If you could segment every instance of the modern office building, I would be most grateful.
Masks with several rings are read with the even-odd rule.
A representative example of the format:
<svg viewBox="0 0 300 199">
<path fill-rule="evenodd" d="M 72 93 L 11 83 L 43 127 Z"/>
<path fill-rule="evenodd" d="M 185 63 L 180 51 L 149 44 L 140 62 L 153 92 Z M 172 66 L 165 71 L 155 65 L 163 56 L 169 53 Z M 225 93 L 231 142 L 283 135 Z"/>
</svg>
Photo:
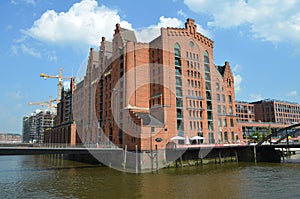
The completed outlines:
<svg viewBox="0 0 300 199">
<path fill-rule="evenodd" d="M 255 118 L 254 105 L 250 103 L 246 102 L 236 101 L 236 110 L 237 122 L 254 122 L 255 120 Z"/>
<path fill-rule="evenodd" d="M 289 102 L 271 99 L 265 99 L 267 100 L 262 100 L 250 103 L 254 105 L 255 115 L 255 120 L 257 121 L 268 122 L 272 122 L 284 124 L 291 124 L 300 123 L 300 105 L 296 103 Z"/>
<path fill-rule="evenodd" d="M 300 122 L 300 117 L 299 112 L 300 114 L 299 104 L 277 100 L 269 99 L 265 99 L 267 100 L 262 100 L 254 102 L 236 102 L 236 110 L 238 127 L 238 131 L 243 132 L 243 139 L 248 139 L 254 132 L 259 133 L 262 135 L 267 135 L 278 130 Z"/>
<path fill-rule="evenodd" d="M 26 143 L 32 142 L 33 140 L 37 140 L 36 129 L 36 121 L 35 114 L 31 114 L 30 116 L 24 116 L 23 119 L 23 125 L 22 130 L 23 142 Z"/>
<path fill-rule="evenodd" d="M 91 49 L 85 77 L 82 81 L 78 82 L 75 87 L 73 102 L 73 113 L 78 132 L 84 144 L 104 144 L 110 142 L 121 147 L 128 147 L 128 150 L 133 150 L 137 146 L 139 150 L 148 150 L 155 146 L 164 149 L 174 136 L 180 136 L 188 139 L 198 135 L 204 137 L 204 140 L 195 140 L 190 142 L 219 143 L 236 143 L 241 137 L 237 129 L 234 86 L 234 78 L 229 63 L 225 62 L 223 66 L 214 65 L 213 52 L 214 42 L 196 31 L 197 27 L 193 19 L 187 19 L 184 28 L 161 28 L 161 35 L 147 43 L 138 42 L 133 31 L 124 29 L 117 23 L 112 42 L 107 41 L 103 36 L 99 51 Z"/>
<path fill-rule="evenodd" d="M 44 134 L 47 130 L 52 128 L 54 124 L 54 122 L 55 114 L 52 112 L 48 110 L 37 110 L 29 116 L 24 116 L 23 119 L 23 142 L 26 143 L 44 143 Z"/>
</svg>

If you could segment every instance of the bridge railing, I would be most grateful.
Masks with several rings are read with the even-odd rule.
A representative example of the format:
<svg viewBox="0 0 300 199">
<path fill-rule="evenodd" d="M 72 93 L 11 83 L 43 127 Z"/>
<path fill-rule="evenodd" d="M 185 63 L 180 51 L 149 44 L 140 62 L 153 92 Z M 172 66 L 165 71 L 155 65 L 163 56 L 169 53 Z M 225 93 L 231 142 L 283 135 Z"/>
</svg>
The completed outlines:
<svg viewBox="0 0 300 199">
<path fill-rule="evenodd" d="M 33 147 L 53 148 L 119 148 L 119 147 L 113 144 L 108 143 L 104 144 L 93 143 L 83 144 L 75 144 L 77 145 L 66 143 L 45 143 L 39 144 L 41 143 L 35 143 L 37 144 L 33 144 Z"/>
<path fill-rule="evenodd" d="M 278 143 L 282 140 L 287 139 L 287 144 L 288 142 L 289 137 L 288 139 L 288 137 L 295 134 L 296 133 L 300 131 L 300 129 L 299 128 L 295 130 L 288 132 L 288 130 L 291 130 L 295 128 L 300 126 L 300 123 L 296 124 L 294 124 L 292 125 L 279 130 L 280 131 L 273 132 L 273 133 L 269 135 L 261 141 L 257 143 L 259 144 L 256 145 L 262 145 L 264 143 L 269 142 L 271 144 L 273 143 L 269 141 L 269 140 L 273 139 L 271 138 L 279 135 L 281 134 L 284 136 L 279 137 L 279 140 L 273 144 L 277 144 Z"/>
</svg>

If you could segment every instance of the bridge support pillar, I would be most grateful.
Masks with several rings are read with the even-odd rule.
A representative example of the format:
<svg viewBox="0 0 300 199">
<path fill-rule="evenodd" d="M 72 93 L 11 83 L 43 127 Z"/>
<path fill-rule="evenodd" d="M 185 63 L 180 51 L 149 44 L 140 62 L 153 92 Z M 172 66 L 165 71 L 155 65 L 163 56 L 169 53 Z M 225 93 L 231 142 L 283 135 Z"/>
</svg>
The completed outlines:
<svg viewBox="0 0 300 199">
<path fill-rule="evenodd" d="M 256 146 L 254 146 L 253 149 L 253 153 L 254 163 L 256 164 L 257 163 L 257 159 Z"/>
</svg>

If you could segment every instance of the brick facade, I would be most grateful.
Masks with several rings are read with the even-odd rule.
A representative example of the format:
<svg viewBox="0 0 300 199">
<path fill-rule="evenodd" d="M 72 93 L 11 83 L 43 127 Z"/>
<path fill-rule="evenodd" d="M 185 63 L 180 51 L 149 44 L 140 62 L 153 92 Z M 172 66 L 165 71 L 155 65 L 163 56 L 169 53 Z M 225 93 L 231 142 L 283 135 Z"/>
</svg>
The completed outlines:
<svg viewBox="0 0 300 199">
<path fill-rule="evenodd" d="M 164 148 L 171 138 L 178 135 L 189 138 L 198 135 L 205 137 L 204 143 L 212 143 L 237 142 L 241 137 L 237 129 L 235 106 L 234 79 L 228 62 L 223 66 L 215 66 L 213 59 L 213 41 L 197 32 L 194 20 L 188 19 L 184 28 L 162 28 L 160 36 L 148 43 L 141 43 L 137 42 L 133 31 L 124 29 L 117 23 L 112 42 L 102 38 L 99 51 L 91 50 L 86 75 L 83 81 L 77 84 L 74 94 L 74 116 L 78 131 L 84 143 L 108 144 L 111 142 L 120 147 L 127 146 L 129 150 L 133 150 L 137 144 L 139 150 L 147 150 L 156 145 L 160 148 Z M 162 142 L 155 142 L 155 138 L 162 138 Z M 93 86 L 97 78 L 97 87 Z"/>
</svg>

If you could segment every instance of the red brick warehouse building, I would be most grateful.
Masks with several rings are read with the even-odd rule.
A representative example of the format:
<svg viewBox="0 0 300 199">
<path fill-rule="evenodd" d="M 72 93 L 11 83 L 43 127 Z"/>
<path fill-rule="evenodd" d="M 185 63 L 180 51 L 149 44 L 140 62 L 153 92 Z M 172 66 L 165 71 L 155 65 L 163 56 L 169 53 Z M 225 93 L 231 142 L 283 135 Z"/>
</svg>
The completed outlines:
<svg viewBox="0 0 300 199">
<path fill-rule="evenodd" d="M 107 41 L 103 37 L 99 52 L 91 49 L 87 72 L 84 80 L 76 85 L 74 94 L 81 92 L 75 91 L 80 88 L 88 92 L 89 87 L 88 83 L 93 83 L 98 78 L 97 87 L 90 91 L 90 97 L 86 97 L 82 100 L 73 101 L 74 107 L 82 107 L 82 103 L 86 107 L 78 117 L 74 112 L 75 123 L 85 124 L 81 128 L 93 127 L 94 136 L 84 130 L 78 131 L 86 142 L 97 143 L 105 143 L 110 142 L 122 147 L 127 146 L 130 151 L 137 145 L 139 150 L 148 150 L 154 143 L 160 148 L 164 148 L 171 138 L 178 135 L 187 138 L 199 135 L 205 138 L 204 143 L 222 143 L 226 140 L 231 143 L 243 138 L 238 131 L 236 119 L 234 84 L 234 78 L 228 62 L 223 66 L 216 66 L 213 60 L 213 41 L 196 31 L 197 27 L 192 19 L 186 19 L 185 28 L 161 28 L 161 35 L 148 43 L 141 43 L 137 41 L 133 31 L 124 29 L 117 23 L 112 42 Z M 93 108 L 98 120 L 94 121 L 94 116 L 88 114 Z M 155 142 L 155 138 L 162 138 L 162 142 Z M 93 106 L 88 105 L 92 100 L 96 101 Z M 94 126 L 95 122 L 99 124 Z"/>
</svg>

